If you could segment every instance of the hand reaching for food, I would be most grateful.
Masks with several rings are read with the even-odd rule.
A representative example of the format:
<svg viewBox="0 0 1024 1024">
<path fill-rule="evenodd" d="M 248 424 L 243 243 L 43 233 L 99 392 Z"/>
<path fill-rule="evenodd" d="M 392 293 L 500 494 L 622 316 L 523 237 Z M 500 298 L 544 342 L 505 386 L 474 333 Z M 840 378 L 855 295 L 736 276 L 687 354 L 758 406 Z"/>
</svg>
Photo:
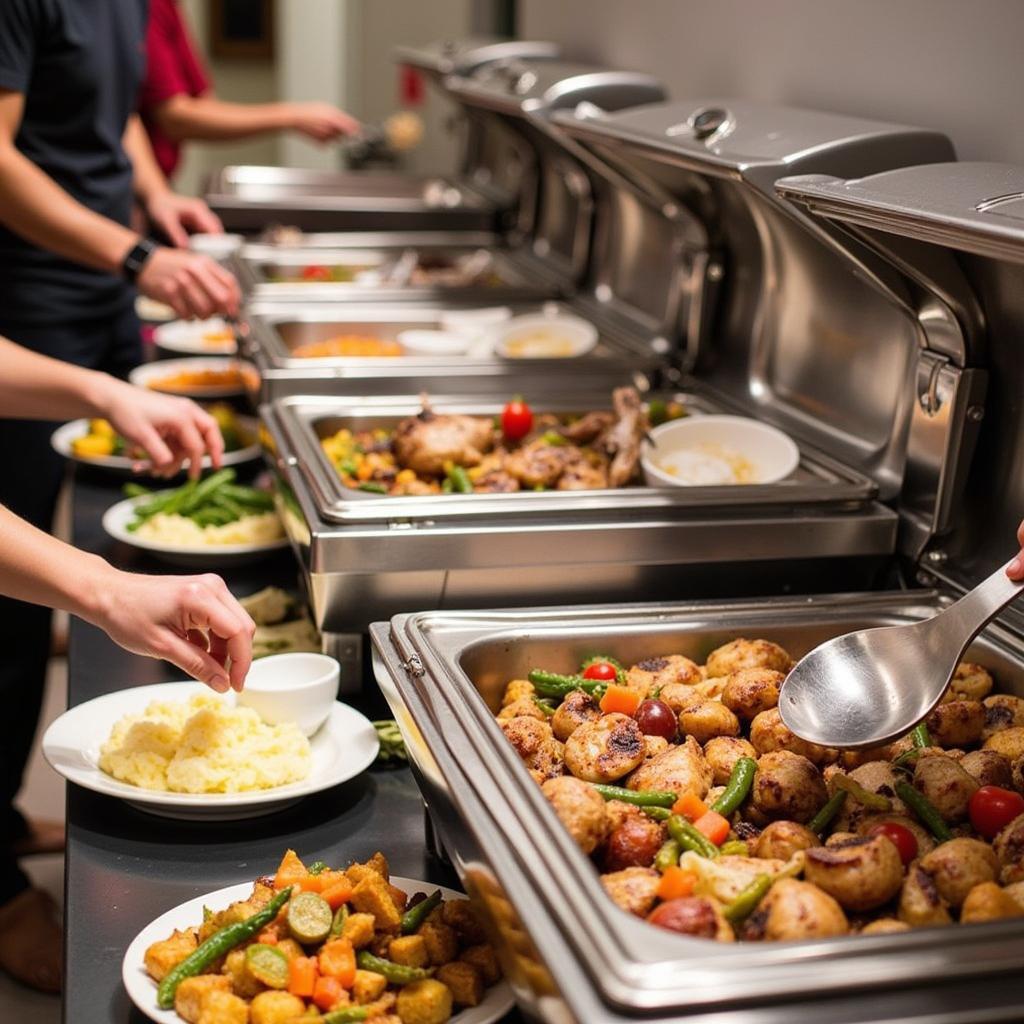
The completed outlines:
<svg viewBox="0 0 1024 1024">
<path fill-rule="evenodd" d="M 206 319 L 218 313 L 228 316 L 237 316 L 241 292 L 234 276 L 209 257 L 198 253 L 166 247 L 158 247 L 146 261 L 138 277 L 138 288 L 148 297 L 170 305 L 178 316 L 185 319 L 197 318 Z"/>
<path fill-rule="evenodd" d="M 224 451 L 224 440 L 215 418 L 191 400 L 158 393 L 108 377 L 101 384 L 97 412 L 107 419 L 118 434 L 145 452 L 151 462 L 153 475 L 169 478 L 177 474 L 187 460 L 190 478 L 198 478 L 204 454 L 208 453 L 215 467 L 219 467 Z M 142 469 L 141 461 L 133 468 Z"/>
<path fill-rule="evenodd" d="M 1019 526 L 1017 533 L 1017 540 L 1021 550 L 1017 556 L 1011 561 L 1007 567 L 1007 574 L 1012 580 L 1019 581 L 1024 580 L 1024 521 Z"/>
<path fill-rule="evenodd" d="M 151 200 L 146 205 L 146 212 L 153 225 L 161 231 L 174 246 L 187 248 L 190 233 L 206 233 L 219 234 L 223 233 L 223 226 L 220 220 L 202 199 L 180 195 L 167 190 Z"/>
<path fill-rule="evenodd" d="M 138 575 L 114 571 L 118 577 L 99 599 L 94 614 L 88 617 L 122 647 L 134 653 L 166 660 L 218 692 L 241 691 L 252 660 L 252 646 L 255 624 L 231 593 L 221 578 L 214 574 L 176 577 Z"/>
</svg>

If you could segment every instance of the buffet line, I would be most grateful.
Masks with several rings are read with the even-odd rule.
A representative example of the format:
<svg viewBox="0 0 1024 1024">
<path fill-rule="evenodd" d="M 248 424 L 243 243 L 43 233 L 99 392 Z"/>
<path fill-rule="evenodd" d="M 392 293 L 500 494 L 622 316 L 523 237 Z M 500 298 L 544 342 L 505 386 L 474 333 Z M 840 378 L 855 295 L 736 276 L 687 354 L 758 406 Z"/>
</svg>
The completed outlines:
<svg viewBox="0 0 1024 1024">
<path fill-rule="evenodd" d="M 549 44 L 491 44 L 404 51 L 462 111 L 461 169 L 449 180 L 228 167 L 211 182 L 207 198 L 233 235 L 196 239 L 236 273 L 248 300 L 242 321 L 155 325 L 156 360 L 134 371 L 137 384 L 210 402 L 229 452 L 222 468 L 179 487 L 155 489 L 128 478 L 139 457 L 102 420 L 64 425 L 53 444 L 72 460 L 128 481 L 102 525 L 115 541 L 168 561 L 206 569 L 241 564 L 290 547 L 300 568 L 301 593 L 268 589 L 247 600 L 262 657 L 236 702 L 204 694 L 198 684 L 164 684 L 79 704 L 46 734 L 47 757 L 69 780 L 165 817 L 224 820 L 268 813 L 357 776 L 382 755 L 409 760 L 428 810 L 434 852 L 456 869 L 470 897 L 390 874 L 386 850 L 354 865 L 306 863 L 291 849 L 238 883 L 166 912 L 133 941 L 124 960 L 127 992 L 143 1013 L 163 1022 L 486 1024 L 513 1007 L 542 1022 L 900 1020 L 1020 1019 L 1014 986 L 1024 959 L 1024 633 L 1012 610 L 981 634 L 928 719 L 898 742 L 856 753 L 810 744 L 787 730 L 777 705 L 787 671 L 821 641 L 860 627 L 917 621 L 948 605 L 1000 563 L 991 507 L 1012 521 L 1014 488 L 1004 480 L 1018 443 L 1012 348 L 1024 262 L 1024 169 L 960 163 L 941 132 L 745 101 L 671 100 L 650 76 L 565 62 Z M 372 722 L 335 697 L 359 692 L 372 669 L 395 722 Z M 83 734 L 99 755 L 81 757 Z"/>
</svg>

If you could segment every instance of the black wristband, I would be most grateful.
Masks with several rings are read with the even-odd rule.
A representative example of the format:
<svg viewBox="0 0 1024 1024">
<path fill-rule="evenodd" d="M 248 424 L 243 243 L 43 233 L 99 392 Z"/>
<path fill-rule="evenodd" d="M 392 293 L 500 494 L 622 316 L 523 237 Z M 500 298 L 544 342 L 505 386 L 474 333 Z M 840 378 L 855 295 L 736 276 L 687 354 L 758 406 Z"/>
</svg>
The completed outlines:
<svg viewBox="0 0 1024 1024">
<path fill-rule="evenodd" d="M 159 246 L 147 238 L 142 238 L 127 254 L 122 264 L 122 273 L 127 280 L 134 283 L 137 279 L 147 261 Z"/>
</svg>

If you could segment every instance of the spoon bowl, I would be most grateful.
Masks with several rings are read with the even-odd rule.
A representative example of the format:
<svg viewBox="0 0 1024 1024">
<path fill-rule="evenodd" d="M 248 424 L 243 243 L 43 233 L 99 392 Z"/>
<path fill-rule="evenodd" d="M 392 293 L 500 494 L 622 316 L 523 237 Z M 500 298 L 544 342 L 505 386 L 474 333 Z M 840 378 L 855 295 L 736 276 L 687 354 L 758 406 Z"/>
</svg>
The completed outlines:
<svg viewBox="0 0 1024 1024">
<path fill-rule="evenodd" d="M 965 650 L 980 630 L 1024 590 L 1024 583 L 1010 581 L 1002 567 L 963 598 L 930 619 L 911 624 L 862 630 L 830 640 L 809 653 L 793 668 L 780 689 L 779 711 L 784 724 L 797 736 L 815 744 L 843 749 L 860 749 L 884 744 L 906 734 L 939 703 Z"/>
</svg>

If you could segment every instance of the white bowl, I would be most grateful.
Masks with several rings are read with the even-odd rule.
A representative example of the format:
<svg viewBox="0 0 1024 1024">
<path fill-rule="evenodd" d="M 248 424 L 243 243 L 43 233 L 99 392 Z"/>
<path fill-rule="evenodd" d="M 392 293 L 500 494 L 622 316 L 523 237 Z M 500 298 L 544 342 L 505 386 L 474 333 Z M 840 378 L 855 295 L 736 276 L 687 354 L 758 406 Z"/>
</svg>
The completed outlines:
<svg viewBox="0 0 1024 1024">
<path fill-rule="evenodd" d="M 594 349 L 598 339 L 598 332 L 594 325 L 578 317 L 561 314 L 551 315 L 540 314 L 516 317 L 495 331 L 494 351 L 503 358 L 548 359 L 577 358 Z"/>
<path fill-rule="evenodd" d="M 645 442 L 640 455 L 646 483 L 650 486 L 704 486 L 775 483 L 791 475 L 799 466 L 800 456 L 796 444 L 784 433 L 755 419 L 728 415 L 703 415 L 669 422 L 654 428 L 650 435 L 655 444 Z M 736 470 L 740 467 L 749 468 L 750 479 L 737 479 Z"/>
<path fill-rule="evenodd" d="M 220 234 L 200 233 L 189 237 L 189 246 L 192 250 L 209 256 L 214 259 L 223 259 L 233 254 L 243 246 L 245 239 L 243 235 L 222 233 Z"/>
<path fill-rule="evenodd" d="M 326 720 L 337 698 L 340 680 L 340 665 L 335 659 L 323 654 L 298 652 L 267 656 L 253 663 L 242 691 L 237 697 L 237 704 L 254 709 L 267 724 L 275 725 L 294 721 L 307 736 L 312 736 Z"/>
<path fill-rule="evenodd" d="M 473 340 L 467 335 L 448 330 L 429 330 L 418 329 L 402 331 L 397 336 L 397 340 L 410 355 L 456 356 L 465 354 Z"/>
<path fill-rule="evenodd" d="M 512 316 L 512 310 L 506 306 L 475 309 L 453 310 L 442 313 L 439 320 L 442 330 L 463 334 L 474 339 L 493 328 L 510 320 Z"/>
</svg>

